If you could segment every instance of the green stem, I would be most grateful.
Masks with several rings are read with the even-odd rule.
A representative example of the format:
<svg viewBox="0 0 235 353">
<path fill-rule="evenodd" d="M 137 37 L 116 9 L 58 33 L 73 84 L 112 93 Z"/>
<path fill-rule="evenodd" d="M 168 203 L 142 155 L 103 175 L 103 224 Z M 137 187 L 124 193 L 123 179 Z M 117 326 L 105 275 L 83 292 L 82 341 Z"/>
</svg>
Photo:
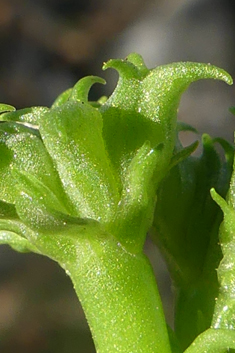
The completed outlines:
<svg viewBox="0 0 235 353">
<path fill-rule="evenodd" d="M 79 238 L 79 245 L 77 248 L 77 261 L 68 263 L 62 265 L 70 276 L 72 280 L 79 299 L 82 305 L 92 333 L 96 348 L 98 353 L 171 353 L 167 330 L 161 301 L 151 266 L 144 253 L 132 254 L 126 251 L 119 243 L 112 239 L 107 239 L 100 236 L 83 239 Z"/>
</svg>

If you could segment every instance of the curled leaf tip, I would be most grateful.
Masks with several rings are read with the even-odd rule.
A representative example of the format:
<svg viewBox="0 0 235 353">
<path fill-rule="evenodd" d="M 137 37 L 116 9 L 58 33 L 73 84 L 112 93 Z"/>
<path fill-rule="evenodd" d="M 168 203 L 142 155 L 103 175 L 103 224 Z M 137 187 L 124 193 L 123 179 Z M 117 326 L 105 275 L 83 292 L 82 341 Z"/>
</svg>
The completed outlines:
<svg viewBox="0 0 235 353">
<path fill-rule="evenodd" d="M 227 204 L 226 200 L 225 200 L 216 192 L 215 188 L 211 188 L 210 193 L 213 200 L 217 203 L 220 208 L 224 211 L 228 208 L 228 204 Z"/>
<path fill-rule="evenodd" d="M 177 62 L 157 67 L 157 70 L 162 69 L 168 70 L 169 72 L 173 71 L 174 77 L 178 79 L 181 78 L 186 78 L 190 82 L 196 81 L 200 79 L 216 79 L 221 80 L 230 85 L 232 85 L 233 81 L 232 77 L 224 70 L 216 66 L 209 64 L 194 62 Z"/>
<path fill-rule="evenodd" d="M 201 72 L 202 78 L 212 78 L 221 80 L 230 85 L 234 84 L 233 83 L 233 80 L 230 74 L 228 73 L 224 70 L 214 65 L 209 64 L 211 63 L 205 64 L 197 63 L 196 66 L 196 72 L 198 68 L 198 71 Z"/>
<path fill-rule="evenodd" d="M 0 103 L 0 114 L 2 113 L 14 111 L 17 109 L 15 107 L 7 104 Z"/>
<path fill-rule="evenodd" d="M 102 68 L 104 70 L 111 68 L 116 69 L 121 77 L 125 77 L 127 79 L 141 79 L 142 77 L 142 70 L 141 70 L 132 62 L 127 59 L 129 58 L 125 59 L 112 59 L 105 63 L 104 64 Z"/>
<path fill-rule="evenodd" d="M 80 101 L 84 102 L 88 102 L 88 95 L 91 88 L 93 84 L 98 83 L 102 84 L 106 84 L 106 81 L 103 79 L 97 76 L 88 76 L 81 79 L 77 82 L 73 88 L 69 97 L 69 100 Z"/>
<path fill-rule="evenodd" d="M 213 140 L 210 136 L 209 134 L 205 133 L 202 135 L 202 141 L 203 145 L 208 145 L 209 144 L 210 146 Z"/>
<path fill-rule="evenodd" d="M 205 64 L 205 74 L 208 75 L 209 79 L 210 77 L 212 78 L 221 80 L 230 85 L 231 85 L 233 84 L 233 80 L 230 74 L 224 70 L 213 65 L 209 64 Z"/>
<path fill-rule="evenodd" d="M 180 132 L 192 132 L 196 134 L 198 134 L 199 133 L 197 129 L 192 126 L 191 125 L 181 121 L 177 121 L 177 131 Z"/>
<path fill-rule="evenodd" d="M 149 71 L 149 70 L 145 64 L 145 63 L 142 56 L 140 54 L 134 53 L 132 53 L 128 55 L 126 59 L 127 61 L 135 65 L 143 74 L 147 74 Z"/>
</svg>

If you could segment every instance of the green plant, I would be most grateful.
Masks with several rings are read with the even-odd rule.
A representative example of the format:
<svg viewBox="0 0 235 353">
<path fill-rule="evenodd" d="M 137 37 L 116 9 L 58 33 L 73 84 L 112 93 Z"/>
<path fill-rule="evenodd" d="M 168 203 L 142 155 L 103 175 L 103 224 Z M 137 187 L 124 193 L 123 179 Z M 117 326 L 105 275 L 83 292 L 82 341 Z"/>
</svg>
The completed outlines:
<svg viewBox="0 0 235 353">
<path fill-rule="evenodd" d="M 81 79 L 76 85 L 59 96 L 51 108 L 36 107 L 19 110 L 5 104 L 0 105 L 0 243 L 6 243 L 19 252 L 30 251 L 45 255 L 58 262 L 71 278 L 91 329 L 97 352 L 102 353 L 165 353 L 224 352 L 235 347 L 234 277 L 235 273 L 234 254 L 234 174 L 229 190 L 229 184 L 233 166 L 234 148 L 227 142 L 219 138 L 213 139 L 206 135 L 202 137 L 203 152 L 200 157 L 190 156 L 197 146 L 197 142 L 183 149 L 178 137 L 179 131 L 194 130 L 188 125 L 177 123 L 177 111 L 181 95 L 193 81 L 210 78 L 219 79 L 231 85 L 232 79 L 226 72 L 211 65 L 187 62 L 161 66 L 149 71 L 139 55 L 131 54 L 124 60 L 111 60 L 104 65 L 104 69 L 111 67 L 117 70 L 120 76 L 117 87 L 108 99 L 102 98 L 97 102 L 88 102 L 88 92 L 94 83 L 104 83 L 103 79 L 92 76 Z M 164 255 L 176 290 L 175 331 L 167 327 L 157 286 L 150 264 L 142 250 L 148 230 Z M 216 143 L 220 144 L 226 153 L 224 159 L 219 156 L 215 148 Z M 210 196 L 210 189 L 213 198 L 224 212 L 224 220 L 220 228 L 220 246 L 218 242 L 218 232 L 223 213 Z M 222 198 L 228 193 L 227 202 Z M 216 272 L 218 266 L 218 280 Z"/>
</svg>

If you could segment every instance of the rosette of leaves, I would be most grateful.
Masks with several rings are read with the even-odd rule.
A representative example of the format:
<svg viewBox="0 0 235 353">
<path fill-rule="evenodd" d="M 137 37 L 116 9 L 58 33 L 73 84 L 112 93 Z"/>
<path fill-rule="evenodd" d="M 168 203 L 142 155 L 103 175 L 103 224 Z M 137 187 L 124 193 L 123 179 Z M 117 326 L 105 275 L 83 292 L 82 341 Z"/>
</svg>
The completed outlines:
<svg viewBox="0 0 235 353">
<path fill-rule="evenodd" d="M 152 223 L 158 185 L 172 166 L 191 152 L 195 145 L 175 154 L 176 125 L 177 110 L 181 95 L 191 82 L 204 78 L 220 79 L 231 84 L 231 77 L 222 70 L 210 65 L 194 63 L 175 63 L 148 70 L 139 54 L 132 54 L 125 60 L 110 60 L 103 68 L 115 68 L 120 76 L 115 90 L 107 100 L 93 104 L 88 101 L 89 88 L 95 83 L 105 83 L 102 79 L 92 76 L 81 79 L 76 85 L 59 96 L 51 108 L 37 107 L 15 110 L 11 106 L 1 105 L 0 144 L 0 242 L 9 244 L 15 249 L 21 251 L 32 251 L 48 256 L 58 262 L 71 277 L 89 323 L 98 352 L 146 353 L 155 352 L 167 353 L 171 350 L 161 303 L 152 270 L 142 250 L 146 234 Z"/>
</svg>

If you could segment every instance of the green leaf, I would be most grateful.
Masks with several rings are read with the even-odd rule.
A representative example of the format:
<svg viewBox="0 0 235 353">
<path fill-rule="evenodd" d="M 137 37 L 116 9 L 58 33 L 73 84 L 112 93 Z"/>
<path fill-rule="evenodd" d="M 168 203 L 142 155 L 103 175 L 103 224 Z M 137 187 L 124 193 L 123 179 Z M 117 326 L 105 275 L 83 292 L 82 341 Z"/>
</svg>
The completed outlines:
<svg viewBox="0 0 235 353">
<path fill-rule="evenodd" d="M 123 188 L 120 201 L 117 208 L 116 217 L 114 220 L 111 231 L 121 242 L 125 247 L 130 248 L 134 251 L 138 252 L 142 249 L 146 236 L 146 232 L 150 227 L 152 223 L 152 211 L 156 202 L 154 184 L 155 177 L 158 171 L 158 177 L 161 172 L 159 165 L 161 165 L 162 151 L 163 146 L 161 144 L 155 148 L 150 148 L 150 143 L 147 141 L 136 153 L 126 171 L 126 177 L 123 183 Z"/>
<path fill-rule="evenodd" d="M 17 214 L 14 205 L 8 204 L 0 201 L 0 244 L 7 244 L 11 246 L 15 250 L 21 252 L 26 252 L 31 251 L 39 253 L 38 249 L 26 238 L 31 236 L 32 232 L 26 225 L 22 223 Z"/>
<path fill-rule="evenodd" d="M 52 109 L 44 115 L 39 128 L 44 144 L 51 157 L 60 177 L 64 189 L 79 217 L 85 217 L 106 222 L 110 222 L 114 216 L 115 209 L 119 199 L 115 179 L 110 168 L 109 161 L 105 149 L 102 137 L 102 118 L 100 114 L 97 110 L 86 103 L 69 101 L 59 108 Z"/>
<path fill-rule="evenodd" d="M 207 252 L 208 240 L 208 230 L 213 227 L 218 209 L 211 199 L 209 191 L 212 186 L 217 187 L 220 191 L 222 195 L 226 195 L 229 185 L 229 176 L 231 172 L 230 156 L 224 162 L 218 154 L 214 145 L 222 140 L 212 139 L 207 135 L 203 135 L 203 154 L 199 157 L 188 157 L 172 168 L 167 176 L 163 181 L 159 188 L 158 195 L 158 203 L 155 211 L 154 226 L 157 231 L 157 236 L 156 240 L 167 257 L 169 256 L 169 264 L 175 281 L 191 281 L 201 273 L 200 264 L 204 264 L 204 257 Z M 186 239 L 188 239 L 188 247 L 185 246 Z M 183 149 L 177 153 L 182 153 Z"/>
<path fill-rule="evenodd" d="M 17 183 L 13 173 L 12 172 L 14 169 L 20 172 L 26 172 L 37 178 L 41 183 L 46 185 L 58 198 L 63 203 L 67 206 L 66 197 L 63 191 L 57 172 L 49 155 L 45 148 L 37 130 L 12 122 L 0 124 L 0 153 L 3 158 L 0 167 L 0 197 L 6 202 L 14 204 L 20 192 L 17 187 Z"/>
<path fill-rule="evenodd" d="M 11 204 L 9 204 L 0 200 L 0 219 L 3 218 L 10 218 L 14 217 L 13 218 L 17 217 L 16 210 L 15 211 L 15 206 Z"/>
<path fill-rule="evenodd" d="M 69 100 L 77 102 L 84 102 L 88 103 L 88 96 L 91 86 L 95 83 L 105 84 L 105 80 L 102 79 L 102 78 L 95 76 L 89 76 L 81 79 L 76 83 L 72 89 L 69 99 Z"/>
<path fill-rule="evenodd" d="M 70 100 L 75 101 L 79 101 L 88 103 L 88 94 L 92 85 L 95 83 L 98 83 L 105 84 L 105 80 L 99 77 L 95 76 L 89 76 L 81 79 L 75 84 L 73 88 L 68 89 L 58 96 L 51 108 L 55 108 L 60 106 Z"/>
<path fill-rule="evenodd" d="M 234 195 L 235 191 L 235 165 L 233 159 L 234 153 L 234 149 L 229 148 L 228 144 L 225 144 L 227 155 L 226 157 L 233 169 L 232 175 L 226 201 L 223 199 L 224 195 L 216 187 L 211 190 L 211 194 L 216 203 L 221 207 L 224 217 L 223 221 L 220 227 L 219 238 L 223 256 L 217 270 L 219 283 L 220 284 L 219 293 L 215 308 L 212 324 L 213 328 L 220 328 L 233 329 L 235 326 L 235 319 L 234 315 L 235 307 L 235 284 L 234 286 L 235 271 L 235 199 Z"/>
<path fill-rule="evenodd" d="M 67 102 L 71 94 L 72 88 L 70 88 L 60 94 L 53 103 L 51 107 L 52 108 L 56 108 L 62 105 Z"/>
<path fill-rule="evenodd" d="M 154 240 L 164 255 L 174 283 L 176 296 L 175 321 L 175 327 L 178 338 L 185 349 L 197 335 L 210 326 L 214 308 L 215 297 L 218 293 L 218 286 L 216 269 L 221 259 L 221 252 L 218 242 L 218 229 L 223 215 L 210 197 L 210 190 L 213 185 L 225 196 L 229 186 L 229 180 L 231 173 L 231 161 L 230 152 L 232 147 L 220 139 L 212 139 L 207 135 L 203 135 L 202 139 L 203 147 L 203 154 L 199 157 L 188 157 L 172 168 L 161 184 L 158 191 L 158 200 L 155 211 L 153 226 L 151 233 Z M 215 143 L 220 143 L 225 150 L 225 161 L 220 157 L 215 148 Z"/>
<path fill-rule="evenodd" d="M 196 150 L 200 142 L 196 141 L 195 142 L 188 146 L 184 148 L 179 151 L 178 151 L 173 155 L 169 166 L 169 170 L 188 157 Z"/>
<path fill-rule="evenodd" d="M 22 221 L 29 226 L 34 230 L 44 231 L 49 229 L 52 231 L 63 223 L 63 212 L 66 216 L 67 212 L 65 207 L 51 190 L 34 176 L 25 172 L 20 172 L 13 169 L 13 175 L 16 182 L 16 188 L 18 192 L 15 202 L 17 213 Z"/>
<path fill-rule="evenodd" d="M 161 302 L 150 265 L 143 253 L 144 240 L 154 218 L 154 227 L 158 232 L 156 239 L 168 262 L 177 292 L 175 329 L 172 348 L 178 351 L 192 342 L 195 336 L 209 326 L 218 287 L 215 270 L 221 256 L 217 235 L 218 225 L 222 215 L 219 209 L 210 199 L 209 190 L 213 185 L 224 196 L 227 189 L 233 151 L 222 139 L 213 140 L 205 134 L 203 138 L 203 155 L 199 158 L 189 157 L 196 147 L 197 142 L 183 149 L 177 137 L 178 131 L 190 129 L 176 120 L 180 97 L 190 84 L 199 79 L 210 78 L 219 79 L 231 84 L 232 78 L 222 70 L 210 65 L 194 63 L 175 63 L 148 70 L 139 54 L 131 54 L 124 60 L 110 60 L 103 68 L 115 68 L 119 74 L 118 84 L 110 98 L 93 103 L 88 101 L 89 90 L 94 83 L 105 83 L 102 79 L 92 76 L 83 79 L 58 97 L 51 108 L 41 107 L 28 108 L 17 111 L 6 105 L 0 105 L 0 243 L 7 243 L 19 251 L 32 251 L 46 255 L 59 263 L 71 277 L 88 319 L 98 351 L 105 353 L 119 352 L 155 352 L 167 353 L 171 351 Z M 233 220 L 222 242 L 222 249 L 225 255 L 233 256 Z M 201 348 L 204 337 L 214 340 L 207 348 L 219 352 L 217 333 L 209 331 L 188 349 Z M 214 142 L 219 142 L 225 152 L 225 163 L 221 162 L 214 148 Z M 234 205 L 232 192 L 225 207 L 219 196 L 214 196 L 226 210 Z M 227 278 L 232 282 L 234 275 L 232 270 L 220 287 L 225 290 Z M 230 337 L 225 332 L 226 347 L 230 346 Z M 226 327 L 233 325 L 233 316 L 230 322 L 226 321 Z M 234 310 L 233 297 L 229 309 Z M 156 212 L 153 211 L 158 197 Z"/>
<path fill-rule="evenodd" d="M 235 293 L 235 284 L 234 280 L 235 276 L 235 236 L 234 238 L 235 230 L 235 212 L 234 207 L 230 205 L 212 188 L 211 193 L 213 198 L 221 208 L 224 215 L 224 219 L 220 227 L 220 231 L 219 238 L 222 251 L 223 257 L 219 265 L 217 270 L 219 283 L 220 285 L 218 299 L 217 299 L 213 317 L 212 326 L 217 329 L 218 328 L 234 329 L 235 325 L 235 319 L 234 315 L 235 307 L 235 299 L 234 301 Z"/>
<path fill-rule="evenodd" d="M 223 353 L 227 352 L 231 347 L 231 349 L 235 349 L 235 334 L 234 330 L 214 329 L 208 329 L 196 338 L 194 342 L 186 349 L 184 353 Z"/>
<path fill-rule="evenodd" d="M 162 169 L 167 167 L 172 155 L 175 143 L 176 133 L 176 118 L 179 102 L 181 95 L 192 82 L 201 79 L 209 78 L 220 79 L 230 84 L 232 83 L 232 79 L 226 72 L 211 65 L 187 62 L 185 63 L 175 63 L 148 70 L 144 64 L 142 58 L 136 54 L 132 54 L 125 60 L 111 60 L 104 65 L 104 69 L 111 67 L 116 69 L 119 73 L 120 77 L 116 88 L 111 96 L 104 105 L 100 108 L 103 118 L 103 134 L 107 149 L 112 163 L 119 176 L 120 189 L 125 174 L 128 162 L 135 154 L 138 149 L 148 140 L 153 148 L 162 143 L 164 144 L 163 154 L 164 154 Z"/>
<path fill-rule="evenodd" d="M 16 251 L 21 252 L 32 252 L 41 254 L 40 253 L 40 252 L 31 242 L 15 233 L 7 231 L 1 230 L 0 231 L 0 244 L 6 244 Z M 3 226 L 1 220 L 0 221 L 0 229 Z"/>
<path fill-rule="evenodd" d="M 10 105 L 1 103 L 0 106 L 0 114 L 3 113 L 13 111 L 17 110 L 16 109 L 16 108 Z"/>
<path fill-rule="evenodd" d="M 38 125 L 39 117 L 43 114 L 49 110 L 49 108 L 45 107 L 33 107 L 29 108 L 26 108 L 19 110 L 9 112 L 2 114 L 0 114 L 0 121 L 13 121 L 30 124 L 31 125 Z"/>
</svg>

